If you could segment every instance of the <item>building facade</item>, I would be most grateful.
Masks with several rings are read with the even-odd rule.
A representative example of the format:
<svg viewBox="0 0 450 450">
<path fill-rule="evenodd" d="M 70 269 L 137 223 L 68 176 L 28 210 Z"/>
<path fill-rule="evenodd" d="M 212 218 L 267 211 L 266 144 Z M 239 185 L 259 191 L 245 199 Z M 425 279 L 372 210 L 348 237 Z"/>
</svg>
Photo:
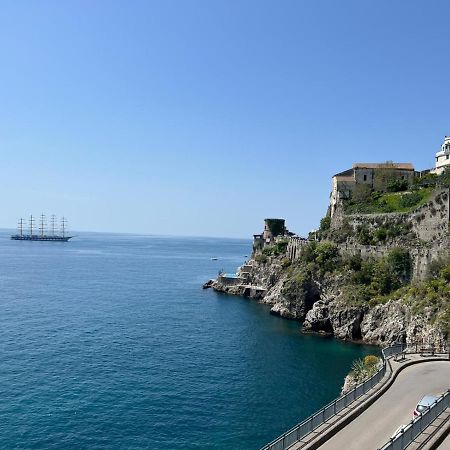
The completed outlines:
<svg viewBox="0 0 450 450">
<path fill-rule="evenodd" d="M 446 168 L 450 166 L 450 136 L 445 136 L 443 144 L 441 145 L 441 149 L 436 153 L 435 158 L 435 168 L 430 172 L 439 175 L 444 172 Z"/>
<path fill-rule="evenodd" d="M 381 173 L 389 173 L 389 179 L 405 180 L 411 186 L 415 174 L 415 170 L 412 164 L 408 163 L 355 163 L 352 168 L 334 175 L 332 179 L 332 190 L 330 198 L 330 213 L 332 217 L 338 204 L 342 200 L 349 199 L 355 186 L 363 184 L 367 185 L 372 189 L 377 188 L 376 183 L 378 174 L 378 179 L 382 179 Z"/>
</svg>

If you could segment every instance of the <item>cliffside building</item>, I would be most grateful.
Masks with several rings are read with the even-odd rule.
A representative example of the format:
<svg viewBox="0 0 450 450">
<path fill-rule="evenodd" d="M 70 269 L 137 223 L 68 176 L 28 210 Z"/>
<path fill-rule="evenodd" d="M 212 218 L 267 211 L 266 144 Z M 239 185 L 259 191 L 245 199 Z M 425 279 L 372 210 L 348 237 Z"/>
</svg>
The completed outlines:
<svg viewBox="0 0 450 450">
<path fill-rule="evenodd" d="M 357 185 L 364 184 L 370 186 L 372 189 L 377 188 L 376 181 L 382 179 L 382 173 L 389 173 L 389 179 L 407 180 L 408 185 L 412 184 L 415 173 L 413 165 L 409 163 L 355 163 L 352 168 L 339 173 L 333 176 L 332 181 L 332 190 L 330 200 L 330 213 L 332 217 L 335 212 L 338 204 L 341 200 L 350 198 L 353 191 Z"/>
<path fill-rule="evenodd" d="M 272 245 L 277 242 L 287 239 L 289 237 L 295 235 L 286 228 L 285 223 L 285 219 L 278 219 L 268 218 L 264 220 L 264 229 L 263 233 L 253 235 L 253 249 L 262 249 L 266 245 Z"/>
<path fill-rule="evenodd" d="M 435 158 L 435 168 L 431 170 L 431 173 L 434 173 L 438 175 L 442 174 L 446 168 L 450 166 L 450 136 L 444 136 L 444 142 L 441 146 L 441 149 L 436 153 Z"/>
</svg>

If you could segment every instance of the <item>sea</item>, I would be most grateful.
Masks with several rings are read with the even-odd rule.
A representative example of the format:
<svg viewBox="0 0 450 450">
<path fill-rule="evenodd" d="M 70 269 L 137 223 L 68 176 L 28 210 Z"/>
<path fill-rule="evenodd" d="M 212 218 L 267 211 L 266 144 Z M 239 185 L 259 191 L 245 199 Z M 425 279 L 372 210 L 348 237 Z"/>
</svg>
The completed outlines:
<svg viewBox="0 0 450 450">
<path fill-rule="evenodd" d="M 222 270 L 232 274 L 251 254 L 251 240 L 92 233 L 80 233 L 68 243 L 11 241 L 6 229 L 0 236 L 0 448 L 5 449 L 152 449 L 165 450 L 198 449 L 258 449 L 339 395 L 344 378 L 356 358 L 380 352 L 377 348 L 341 342 L 330 338 L 302 334 L 300 324 L 271 315 L 268 307 L 249 299 L 225 295 L 202 289 L 202 284 Z"/>
</svg>

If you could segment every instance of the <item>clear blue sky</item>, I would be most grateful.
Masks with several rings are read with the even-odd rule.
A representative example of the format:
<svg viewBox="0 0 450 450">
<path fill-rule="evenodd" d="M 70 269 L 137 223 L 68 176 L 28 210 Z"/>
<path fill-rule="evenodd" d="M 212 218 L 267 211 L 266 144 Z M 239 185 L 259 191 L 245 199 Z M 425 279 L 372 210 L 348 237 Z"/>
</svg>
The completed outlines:
<svg viewBox="0 0 450 450">
<path fill-rule="evenodd" d="M 261 230 L 263 217 L 285 217 L 289 228 L 303 234 L 315 227 L 326 211 L 332 176 L 357 161 L 410 161 L 419 169 L 430 168 L 445 134 L 450 134 L 450 1 L 346 1 L 181 0 L 141 1 L 0 1 L 0 6 L 0 183 L 1 190 L 0 227 L 14 227 L 18 217 L 43 211 L 68 216 L 72 229 L 186 235 L 245 237 Z"/>
</svg>

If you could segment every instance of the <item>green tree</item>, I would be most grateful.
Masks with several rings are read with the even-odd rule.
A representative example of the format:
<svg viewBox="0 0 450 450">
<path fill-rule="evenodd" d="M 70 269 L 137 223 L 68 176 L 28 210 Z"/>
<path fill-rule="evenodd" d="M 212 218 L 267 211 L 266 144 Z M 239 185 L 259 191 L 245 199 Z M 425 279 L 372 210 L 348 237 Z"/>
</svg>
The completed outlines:
<svg viewBox="0 0 450 450">
<path fill-rule="evenodd" d="M 411 259 L 409 251 L 407 249 L 398 247 L 400 248 L 393 249 L 388 255 L 387 258 L 387 262 L 391 269 L 394 275 L 402 284 L 410 280 L 412 267 Z"/>
</svg>

